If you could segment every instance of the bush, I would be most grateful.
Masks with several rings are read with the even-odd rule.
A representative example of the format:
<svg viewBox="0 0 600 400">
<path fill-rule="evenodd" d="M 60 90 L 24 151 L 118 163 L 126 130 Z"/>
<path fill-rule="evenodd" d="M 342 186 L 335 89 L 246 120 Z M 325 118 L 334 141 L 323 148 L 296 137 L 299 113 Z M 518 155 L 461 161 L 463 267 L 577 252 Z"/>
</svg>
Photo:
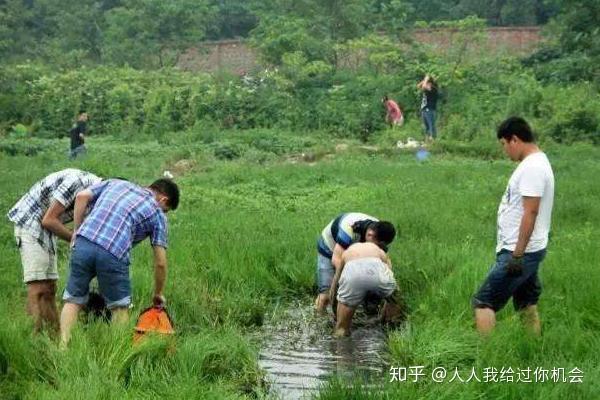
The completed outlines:
<svg viewBox="0 0 600 400">
<path fill-rule="evenodd" d="M 27 127 L 22 124 L 17 124 L 13 126 L 9 135 L 10 138 L 17 139 L 21 139 L 30 136 L 30 133 Z"/>
<path fill-rule="evenodd" d="M 215 144 L 214 150 L 214 154 L 217 159 L 224 160 L 233 160 L 238 158 L 244 153 L 244 149 L 240 145 L 236 144 L 223 143 Z"/>
<path fill-rule="evenodd" d="M 595 144 L 600 144 L 600 97 L 589 85 L 581 84 L 576 86 L 562 87 L 553 85 L 545 88 L 543 92 L 543 100 L 539 107 L 540 119 L 540 133 L 548 135 L 560 143 L 572 143 L 576 141 L 589 141 Z"/>
<path fill-rule="evenodd" d="M 488 136 L 502 120 L 511 115 L 520 115 L 536 123 L 542 135 L 549 135 L 557 141 L 568 143 L 579 139 L 598 143 L 600 99 L 593 89 L 582 84 L 545 86 L 534 78 L 533 72 L 512 58 L 479 59 L 469 62 L 451 64 L 437 55 L 416 52 L 401 57 L 402 61 L 384 66 L 373 61 L 344 70 L 333 70 L 321 62 L 310 62 L 294 53 L 285 57 L 286 64 L 279 69 L 266 70 L 254 76 L 211 76 L 166 69 L 159 71 L 138 71 L 127 68 L 83 68 L 69 71 L 49 72 L 33 65 L 0 67 L 0 106 L 0 126 L 7 134 L 17 122 L 29 127 L 40 137 L 65 137 L 78 110 L 83 107 L 90 114 L 89 133 L 128 136 L 144 133 L 167 143 L 172 132 L 182 132 L 191 140 L 209 144 L 219 139 L 218 131 L 224 128 L 249 129 L 319 130 L 341 137 L 372 140 L 374 133 L 385 129 L 385 111 L 380 99 L 387 94 L 400 104 L 407 121 L 419 121 L 420 92 L 415 85 L 425 71 L 434 71 L 441 86 L 438 114 L 439 137 L 468 141 Z M 262 152 L 277 154 L 290 150 L 273 135 L 246 143 Z M 228 146 L 215 148 L 215 156 L 225 159 L 241 157 L 243 150 Z M 23 135 L 24 131 L 20 125 L 13 135 Z"/>
</svg>

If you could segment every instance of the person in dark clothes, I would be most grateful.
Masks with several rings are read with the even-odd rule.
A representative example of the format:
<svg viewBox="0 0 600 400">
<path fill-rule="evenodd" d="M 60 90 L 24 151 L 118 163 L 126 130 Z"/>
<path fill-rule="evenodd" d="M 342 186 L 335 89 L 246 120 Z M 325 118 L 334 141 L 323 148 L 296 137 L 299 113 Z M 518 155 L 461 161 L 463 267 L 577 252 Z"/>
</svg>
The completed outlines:
<svg viewBox="0 0 600 400">
<path fill-rule="evenodd" d="M 417 84 L 417 87 L 422 91 L 421 114 L 425 129 L 425 137 L 426 141 L 432 141 L 437 138 L 437 133 L 435 125 L 436 121 L 436 107 L 439 96 L 437 83 L 430 75 L 426 75 L 424 79 Z"/>
<path fill-rule="evenodd" d="M 78 115 L 77 120 L 73 126 L 70 131 L 70 159 L 73 160 L 80 155 L 84 155 L 87 151 L 85 144 L 85 134 L 87 127 L 88 115 L 85 110 L 80 110 Z"/>
</svg>

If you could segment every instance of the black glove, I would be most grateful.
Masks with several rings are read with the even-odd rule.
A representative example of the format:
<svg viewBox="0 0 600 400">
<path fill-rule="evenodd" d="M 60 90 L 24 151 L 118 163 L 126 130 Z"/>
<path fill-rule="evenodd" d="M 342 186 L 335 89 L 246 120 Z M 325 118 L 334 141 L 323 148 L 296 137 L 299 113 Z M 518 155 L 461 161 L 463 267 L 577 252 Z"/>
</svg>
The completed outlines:
<svg viewBox="0 0 600 400">
<path fill-rule="evenodd" d="M 519 256 L 517 257 L 513 255 L 511 255 L 511 257 L 506 267 L 507 274 L 510 276 L 520 276 L 523 272 L 523 256 Z"/>
<path fill-rule="evenodd" d="M 165 297 L 161 295 L 154 295 L 153 298 L 153 306 L 159 308 L 164 308 L 166 301 Z"/>
</svg>

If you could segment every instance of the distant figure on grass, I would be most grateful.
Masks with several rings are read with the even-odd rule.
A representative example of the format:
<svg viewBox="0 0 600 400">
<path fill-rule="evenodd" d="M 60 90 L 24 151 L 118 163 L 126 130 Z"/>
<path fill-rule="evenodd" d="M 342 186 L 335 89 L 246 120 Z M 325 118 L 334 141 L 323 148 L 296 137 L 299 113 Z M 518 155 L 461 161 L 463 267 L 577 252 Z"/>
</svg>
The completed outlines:
<svg viewBox="0 0 600 400">
<path fill-rule="evenodd" d="M 336 314 L 337 318 L 335 332 L 336 337 L 349 335 L 353 316 L 356 308 L 369 296 L 381 299 L 390 299 L 396 288 L 396 282 L 393 275 L 391 262 L 385 251 L 386 247 L 384 243 L 382 248 L 374 243 L 355 243 L 342 253 L 340 267 L 336 269 L 331 288 L 331 297 L 337 296 L 337 307 Z M 393 301 L 385 302 L 384 307 L 393 306 Z M 383 315 L 389 314 L 383 310 Z"/>
<path fill-rule="evenodd" d="M 382 98 L 383 103 L 386 108 L 386 121 L 392 129 L 395 126 L 403 126 L 404 118 L 401 110 L 398 104 L 393 100 L 388 98 L 387 95 Z"/>
<path fill-rule="evenodd" d="M 85 134 L 87 129 L 88 113 L 84 110 L 80 110 L 77 119 L 75 123 L 70 130 L 70 159 L 72 160 L 76 159 L 80 155 L 85 155 L 87 151 L 85 144 Z"/>
<path fill-rule="evenodd" d="M 75 201 L 74 226 L 76 233 L 72 243 L 73 248 L 70 263 L 70 275 L 63 296 L 64 304 L 60 319 L 62 342 L 65 346 L 70 338 L 71 331 L 79 312 L 88 301 L 89 283 L 93 277 L 97 277 L 100 293 L 106 300 L 107 306 L 116 322 L 126 322 L 128 318 L 128 309 L 131 302 L 131 286 L 129 277 L 130 249 L 148 236 L 154 251 L 154 291 L 153 304 L 159 305 L 164 303 L 163 290 L 167 273 L 167 224 L 166 213 L 177 208 L 179 201 L 179 190 L 176 184 L 168 179 L 159 179 L 146 188 L 123 180 L 111 179 L 91 187 L 79 193 Z M 84 212 L 89 203 L 94 206 L 83 222 Z"/>
<path fill-rule="evenodd" d="M 422 98 L 420 110 L 421 110 L 421 116 L 424 124 L 425 132 L 425 141 L 432 141 L 437 138 L 436 121 L 436 110 L 438 98 L 438 86 L 434 78 L 427 74 L 422 81 L 421 81 L 416 85 L 422 92 Z"/>
<path fill-rule="evenodd" d="M 94 184 L 98 183 L 102 180 L 93 174 L 75 169 L 66 169 L 51 174 L 36 183 L 30 189 L 14 206 L 7 214 L 8 219 L 15 224 L 14 235 L 20 252 L 25 282 L 27 286 L 27 310 L 34 320 L 34 331 L 39 331 L 45 323 L 53 330 L 58 330 L 58 313 L 55 299 L 58 276 L 57 265 L 57 248 L 56 237 L 71 242 L 73 232 L 64 224 L 73 220 L 73 207 L 76 195 L 81 191 Z"/>
<path fill-rule="evenodd" d="M 510 178 L 498 210 L 498 233 L 496 251 L 496 261 L 478 292 L 474 295 L 472 303 L 475 308 L 475 318 L 478 331 L 485 334 L 491 332 L 495 325 L 496 319 L 495 314 L 505 306 L 511 296 L 516 310 L 520 312 L 524 321 L 534 333 L 539 334 L 541 330 L 537 304 L 542 289 L 538 276 L 538 269 L 545 256 L 551 222 L 554 192 L 554 178 L 552 168 L 546 155 L 535 144 L 532 130 L 524 119 L 517 117 L 511 117 L 504 121 L 497 130 L 497 137 L 511 160 L 520 162 Z"/>
<path fill-rule="evenodd" d="M 317 311 L 324 312 L 330 301 L 330 288 L 336 270 L 341 267 L 343 251 L 348 248 L 351 244 L 359 242 L 375 242 L 387 246 L 392 242 L 395 236 L 395 228 L 390 222 L 380 221 L 376 218 L 362 213 L 343 213 L 334 219 L 324 228 L 318 241 L 317 270 L 317 283 L 319 292 L 315 304 Z"/>
</svg>

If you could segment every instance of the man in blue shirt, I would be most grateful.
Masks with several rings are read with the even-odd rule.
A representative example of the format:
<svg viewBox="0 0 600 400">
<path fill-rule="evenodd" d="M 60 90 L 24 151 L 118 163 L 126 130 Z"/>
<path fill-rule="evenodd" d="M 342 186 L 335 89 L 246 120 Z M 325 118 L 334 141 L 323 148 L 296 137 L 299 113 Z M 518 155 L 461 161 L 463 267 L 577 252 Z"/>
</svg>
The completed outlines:
<svg viewBox="0 0 600 400">
<path fill-rule="evenodd" d="M 74 229 L 76 233 L 72 242 L 73 249 L 70 262 L 70 276 L 63 296 L 64 304 L 60 319 L 61 335 L 64 346 L 69 341 L 71 330 L 76 321 L 79 312 L 88 300 L 89 283 L 93 277 L 97 277 L 100 291 L 117 322 L 125 322 L 128 318 L 128 309 L 131 302 L 131 286 L 129 278 L 130 251 L 133 246 L 149 236 L 153 248 L 155 271 L 155 288 L 153 302 L 158 305 L 164 302 L 163 291 L 167 270 L 166 250 L 167 246 L 167 223 L 166 214 L 169 210 L 177 208 L 179 201 L 179 191 L 177 185 L 169 179 L 159 179 L 146 188 L 118 179 L 111 179 L 95 185 L 81 192 L 76 196 L 74 214 Z M 89 204 L 93 207 L 84 222 L 85 211 Z"/>
</svg>

